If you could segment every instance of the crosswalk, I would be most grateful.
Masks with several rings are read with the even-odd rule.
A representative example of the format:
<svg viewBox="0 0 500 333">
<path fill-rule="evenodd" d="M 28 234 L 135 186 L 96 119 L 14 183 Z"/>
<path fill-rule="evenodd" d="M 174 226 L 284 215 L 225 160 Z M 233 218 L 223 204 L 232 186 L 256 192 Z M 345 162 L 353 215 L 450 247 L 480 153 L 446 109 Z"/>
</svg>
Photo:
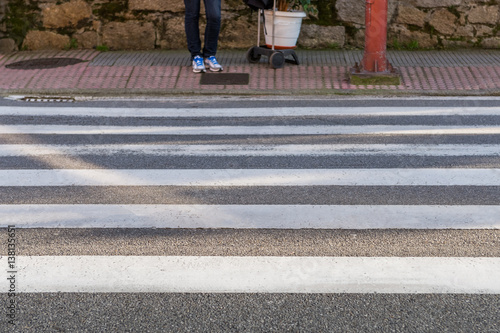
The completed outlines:
<svg viewBox="0 0 500 333">
<path fill-rule="evenodd" d="M 387 107 L 235 108 L 91 108 L 77 107 L 0 107 L 0 227 L 15 226 L 19 238 L 17 264 L 18 293 L 169 293 L 428 294 L 500 294 L 500 108 Z M 7 267 L 6 255 L 0 261 L 1 267 Z M 5 279 L 1 290 L 9 290 Z"/>
</svg>

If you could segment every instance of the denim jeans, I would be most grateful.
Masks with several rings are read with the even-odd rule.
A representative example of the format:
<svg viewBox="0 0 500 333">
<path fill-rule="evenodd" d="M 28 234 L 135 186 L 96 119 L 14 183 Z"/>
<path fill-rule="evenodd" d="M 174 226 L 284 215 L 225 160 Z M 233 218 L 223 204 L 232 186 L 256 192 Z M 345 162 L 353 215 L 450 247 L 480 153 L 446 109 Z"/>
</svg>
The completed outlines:
<svg viewBox="0 0 500 333">
<path fill-rule="evenodd" d="M 188 49 L 191 54 L 191 58 L 198 56 L 207 57 L 216 55 L 221 22 L 221 0 L 204 0 L 206 11 L 206 17 L 207 23 L 205 31 L 203 52 L 201 49 L 201 44 L 199 27 L 200 7 L 200 0 L 184 0 L 185 6 L 185 30 L 187 39 Z"/>
</svg>

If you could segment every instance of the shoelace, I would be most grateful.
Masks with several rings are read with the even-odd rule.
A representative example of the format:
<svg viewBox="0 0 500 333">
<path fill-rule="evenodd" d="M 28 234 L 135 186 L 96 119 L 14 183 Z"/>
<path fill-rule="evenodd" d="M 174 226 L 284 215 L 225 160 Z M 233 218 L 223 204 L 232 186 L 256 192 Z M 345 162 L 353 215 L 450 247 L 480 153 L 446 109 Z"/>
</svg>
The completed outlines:
<svg viewBox="0 0 500 333">
<path fill-rule="evenodd" d="M 203 59 L 200 57 L 196 57 L 194 58 L 194 62 L 195 62 L 197 66 L 202 66 L 203 64 Z"/>
<path fill-rule="evenodd" d="M 212 56 L 207 59 L 214 65 L 219 65 L 215 57 L 216 56 Z"/>
</svg>

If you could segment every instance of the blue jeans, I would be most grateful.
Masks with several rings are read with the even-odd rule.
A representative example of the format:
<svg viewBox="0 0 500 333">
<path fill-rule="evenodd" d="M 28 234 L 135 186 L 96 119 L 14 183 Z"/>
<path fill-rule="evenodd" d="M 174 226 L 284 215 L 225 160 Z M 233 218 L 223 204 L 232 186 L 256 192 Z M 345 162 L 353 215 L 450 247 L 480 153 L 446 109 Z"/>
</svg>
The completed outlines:
<svg viewBox="0 0 500 333">
<path fill-rule="evenodd" d="M 198 56 L 207 57 L 216 55 L 219 34 L 221 23 L 221 0 L 204 0 L 206 11 L 206 17 L 207 23 L 205 31 L 203 52 L 201 49 L 201 44 L 199 27 L 200 5 L 200 0 L 184 0 L 185 6 L 185 30 L 187 39 L 188 49 L 191 54 L 191 58 Z"/>
</svg>

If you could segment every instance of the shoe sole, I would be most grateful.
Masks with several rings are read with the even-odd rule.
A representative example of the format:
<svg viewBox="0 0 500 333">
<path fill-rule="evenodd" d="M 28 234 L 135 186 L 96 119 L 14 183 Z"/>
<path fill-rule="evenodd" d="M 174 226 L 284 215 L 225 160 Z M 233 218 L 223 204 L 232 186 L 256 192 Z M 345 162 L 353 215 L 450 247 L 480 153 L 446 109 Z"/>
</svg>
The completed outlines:
<svg viewBox="0 0 500 333">
<path fill-rule="evenodd" d="M 196 73 L 204 73 L 207 71 L 205 70 L 197 70 L 193 69 L 193 72 Z"/>
<path fill-rule="evenodd" d="M 223 68 L 221 67 L 217 69 L 218 68 L 214 68 L 210 67 L 210 63 L 209 62 L 205 62 L 205 67 L 209 69 L 210 71 L 215 72 L 223 71 Z"/>
</svg>

